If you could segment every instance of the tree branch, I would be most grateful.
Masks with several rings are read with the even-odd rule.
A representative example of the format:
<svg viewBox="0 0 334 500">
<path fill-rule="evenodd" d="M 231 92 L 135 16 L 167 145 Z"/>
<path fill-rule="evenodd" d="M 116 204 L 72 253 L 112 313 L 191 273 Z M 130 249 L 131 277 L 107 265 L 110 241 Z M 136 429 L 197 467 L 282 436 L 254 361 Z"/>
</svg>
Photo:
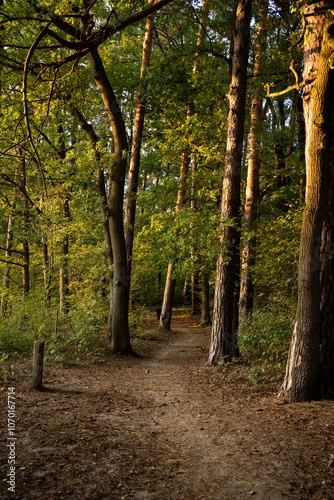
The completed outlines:
<svg viewBox="0 0 334 500">
<path fill-rule="evenodd" d="M 28 68 L 29 62 L 40 41 L 46 36 L 48 27 L 52 23 L 49 21 L 46 26 L 42 29 L 32 45 L 28 53 L 24 64 L 23 75 L 23 88 L 22 92 L 23 98 L 24 114 L 27 130 L 28 137 L 32 147 L 37 159 L 40 172 L 43 180 L 43 184 L 46 195 L 47 191 L 46 185 L 45 178 L 42 168 L 41 161 L 38 154 L 37 150 L 34 144 L 31 132 L 29 118 L 28 110 L 27 89 L 27 84 Z"/>
<path fill-rule="evenodd" d="M 2 250 L 8 252 L 8 251 L 13 252 L 19 254 L 23 256 L 25 256 L 24 252 L 17 250 L 11 249 L 13 248 L 8 248 L 1 246 L 0 245 L 0 250 Z"/>
</svg>

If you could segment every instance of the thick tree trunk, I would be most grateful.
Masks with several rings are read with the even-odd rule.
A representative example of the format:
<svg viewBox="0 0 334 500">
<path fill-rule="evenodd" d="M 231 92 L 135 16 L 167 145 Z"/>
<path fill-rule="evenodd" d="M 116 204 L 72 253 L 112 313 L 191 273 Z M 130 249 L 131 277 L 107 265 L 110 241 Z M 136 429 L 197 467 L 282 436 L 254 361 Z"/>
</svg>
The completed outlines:
<svg viewBox="0 0 334 500">
<path fill-rule="evenodd" d="M 309 23 L 313 21 L 315 28 L 305 43 L 305 64 L 309 64 L 308 57 L 314 59 L 315 53 L 319 51 L 320 34 L 324 25 L 318 70 L 314 84 L 309 93 L 304 95 L 306 127 L 306 159 L 307 173 L 306 200 L 301 235 L 298 282 L 298 302 L 295 325 L 286 370 L 285 378 L 278 397 L 283 397 L 291 401 L 303 401 L 319 397 L 320 393 L 319 380 L 321 325 L 320 302 L 321 297 L 320 282 L 320 245 L 324 219 L 326 214 L 330 177 L 330 151 L 333 129 L 333 92 L 334 76 L 332 68 L 332 60 L 334 55 L 332 34 L 334 26 L 327 20 L 323 14 L 316 14 L 313 6 L 307 8 L 309 14 L 315 13 L 312 17 L 308 16 Z"/>
<path fill-rule="evenodd" d="M 327 211 L 322 230 L 322 238 L 320 254 L 321 267 L 320 276 L 321 302 L 320 301 L 321 334 L 320 357 L 320 393 L 325 396 L 329 396 L 333 397 L 334 393 L 334 292 L 334 246 L 333 242 L 334 226 L 334 135 L 332 130 L 332 135 L 330 149 L 330 181 Z M 334 104 L 332 104 L 332 125 L 334 124 Z"/>
<path fill-rule="evenodd" d="M 220 250 L 217 262 L 214 305 L 211 342 L 207 364 L 212 365 L 229 361 L 235 353 L 236 343 L 236 333 L 233 328 L 233 316 L 235 304 L 235 292 L 237 261 L 239 255 L 240 227 L 240 179 L 241 169 L 247 81 L 247 71 L 249 47 L 251 11 L 251 0 L 240 0 L 237 5 L 234 38 L 234 46 L 232 60 L 232 75 L 229 94 L 229 113 L 227 122 L 228 128 L 224 178 L 223 183 L 221 221 L 222 231 L 220 242 Z"/>
<path fill-rule="evenodd" d="M 256 47 L 256 52 L 254 70 L 255 84 L 253 90 L 251 109 L 251 123 L 249 143 L 249 158 L 247 175 L 246 196 L 244 219 L 244 229 L 245 235 L 243 239 L 242 269 L 241 276 L 239 308 L 240 320 L 253 309 L 254 293 L 254 273 L 256 245 L 256 224 L 258 216 L 259 192 L 259 176 L 261 160 L 261 139 L 263 119 L 262 99 L 261 94 L 262 90 L 262 86 L 259 82 L 259 78 L 263 72 L 263 63 L 262 59 L 265 53 L 266 41 L 266 22 L 268 11 L 268 0 L 262 0 L 261 5 L 260 17 L 257 30 L 258 40 Z"/>
<path fill-rule="evenodd" d="M 321 297 L 320 309 L 321 319 L 321 335 L 320 358 L 320 391 L 321 395 L 325 395 L 334 396 L 334 292 L 334 247 L 333 243 L 334 221 L 334 143 L 332 139 L 331 153 L 330 158 L 331 176 L 330 187 L 326 218 L 325 219 L 322 232 L 322 244 L 320 253 L 321 267 L 320 277 Z"/>
<path fill-rule="evenodd" d="M 148 83 L 145 74 L 145 70 L 149 67 L 151 56 L 154 25 L 150 18 L 146 19 L 146 32 L 143 47 L 143 51 L 141 71 L 141 79 L 137 103 L 133 134 L 133 138 L 129 170 L 127 195 L 125 213 L 125 238 L 127 257 L 128 275 L 129 287 L 131 280 L 132 257 L 133 249 L 134 232 L 136 209 L 136 197 L 137 193 L 140 164 L 140 156 L 145 114 L 146 108 Z"/>
<path fill-rule="evenodd" d="M 124 187 L 127 161 L 126 152 L 128 150 L 125 126 L 120 109 L 97 50 L 93 50 L 87 57 L 91 67 L 94 79 L 100 91 L 109 118 L 114 140 L 114 149 L 110 174 L 110 181 L 108 198 L 111 244 L 113 256 L 114 270 L 111 286 L 112 315 L 111 322 L 111 350 L 114 354 L 118 352 L 124 354 L 132 352 L 130 340 L 128 320 L 129 286 L 127 272 L 127 259 L 124 235 L 123 216 L 123 209 Z"/>
</svg>

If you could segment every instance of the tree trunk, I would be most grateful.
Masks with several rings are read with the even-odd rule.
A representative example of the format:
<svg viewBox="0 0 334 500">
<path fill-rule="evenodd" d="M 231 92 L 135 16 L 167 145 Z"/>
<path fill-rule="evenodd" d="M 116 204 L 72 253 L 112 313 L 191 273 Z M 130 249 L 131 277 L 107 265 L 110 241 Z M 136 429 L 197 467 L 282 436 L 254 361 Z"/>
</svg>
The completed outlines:
<svg viewBox="0 0 334 500">
<path fill-rule="evenodd" d="M 198 273 L 193 271 L 192 273 L 191 280 L 191 314 L 193 315 L 197 315 L 200 311 L 199 293 L 198 278 Z"/>
<path fill-rule="evenodd" d="M 146 32 L 143 47 L 143 52 L 141 70 L 141 79 L 137 103 L 133 134 L 133 138 L 129 170 L 127 195 L 125 213 L 125 239 L 127 255 L 128 276 L 129 286 L 131 281 L 132 255 L 133 251 L 134 232 L 136 209 L 136 199 L 138 184 L 140 161 L 141 144 L 143 132 L 147 98 L 147 91 L 148 83 L 145 77 L 145 70 L 150 66 L 154 25 L 150 18 L 146 19 Z"/>
<path fill-rule="evenodd" d="M 254 70 L 255 84 L 253 90 L 251 109 L 251 123 L 249 145 L 249 158 L 247 175 L 246 198 L 244 218 L 244 229 L 245 235 L 243 239 L 242 271 L 241 276 L 239 308 L 240 320 L 253 309 L 254 291 L 254 274 L 256 243 L 256 226 L 258 215 L 259 193 L 259 176 L 261 160 L 261 139 L 263 119 L 262 100 L 261 94 L 262 86 L 259 82 L 259 78 L 263 72 L 263 64 L 262 59 L 265 52 L 266 42 L 265 38 L 266 34 L 266 21 L 268 13 L 268 0 L 262 0 L 261 5 L 260 17 L 257 30 L 258 40 L 256 47 L 256 52 Z"/>
<path fill-rule="evenodd" d="M 176 280 L 173 277 L 173 273 L 174 267 L 171 261 L 168 266 L 168 270 L 167 273 L 165 290 L 160 318 L 159 327 L 166 330 L 170 331 L 172 312 L 173 299 L 174 295 L 175 285 Z"/>
<path fill-rule="evenodd" d="M 304 401 L 317 398 L 320 394 L 319 379 L 321 326 L 320 301 L 321 297 L 320 280 L 320 242 L 327 205 L 330 177 L 330 153 L 333 125 L 333 95 L 334 73 L 332 69 L 333 49 L 333 37 L 331 36 L 334 26 L 323 14 L 316 13 L 314 5 L 306 8 L 308 15 L 307 20 L 314 25 L 314 29 L 305 41 L 304 51 L 305 57 L 305 65 L 310 68 L 309 56 L 314 61 L 318 59 L 318 71 L 311 90 L 306 89 L 304 98 L 306 129 L 306 162 L 307 174 L 306 197 L 301 236 L 298 284 L 298 302 L 296 318 L 284 381 L 278 396 L 293 401 Z M 320 59 L 315 57 L 319 51 L 319 43 L 321 43 Z M 320 33 L 323 32 L 322 43 Z"/>
<path fill-rule="evenodd" d="M 207 276 L 204 274 L 202 278 L 202 293 L 201 314 L 201 324 L 204 325 L 208 325 L 211 323 L 210 312 L 210 291 L 209 282 Z"/>
<path fill-rule="evenodd" d="M 3 288 L 1 302 L 1 308 L 3 317 L 5 317 L 7 312 L 8 291 L 10 278 L 10 266 L 7 262 L 5 265 L 3 279 Z M 11 251 L 13 239 L 13 219 L 12 210 L 15 210 L 16 200 L 16 195 L 15 200 L 11 208 L 7 223 L 7 227 L 6 250 L 5 254 L 7 258 L 11 256 Z"/>
<path fill-rule="evenodd" d="M 247 71 L 249 47 L 251 11 L 251 0 L 241 0 L 237 3 L 232 62 L 232 74 L 229 95 L 229 112 L 227 122 L 228 127 L 224 177 L 223 182 L 221 221 L 222 231 L 220 241 L 220 250 L 217 262 L 214 304 L 213 319 L 211 342 L 207 364 L 214 365 L 231 360 L 236 348 L 236 333 L 233 329 L 233 313 L 235 302 L 235 283 L 240 236 L 239 228 L 240 224 L 240 183 L 245 112 L 245 108 L 247 81 Z"/>
<path fill-rule="evenodd" d="M 51 281 L 52 277 L 51 262 L 51 257 L 49 254 L 48 244 L 47 237 L 44 230 L 43 226 L 41 225 L 42 244 L 43 266 L 44 288 L 44 292 L 46 303 L 50 305 L 51 293 Z"/>
<path fill-rule="evenodd" d="M 129 288 L 127 269 L 127 259 L 124 235 L 123 216 L 123 208 L 124 188 L 127 160 L 125 153 L 128 149 L 125 126 L 120 109 L 97 50 L 94 49 L 87 57 L 91 67 L 94 79 L 102 97 L 109 118 L 114 140 L 114 149 L 110 173 L 110 181 L 108 198 L 111 244 L 113 256 L 113 277 L 111 281 L 111 308 L 112 312 L 111 323 L 111 353 L 132 353 L 130 340 L 128 320 Z"/>
<path fill-rule="evenodd" d="M 170 323 L 172 315 L 173 300 L 175 285 L 175 280 L 166 279 L 162 309 L 160 319 L 160 328 L 170 330 Z M 176 206 L 176 211 L 180 211 L 184 203 L 186 192 L 186 187 L 190 162 L 190 153 L 187 147 L 182 156 L 179 185 Z M 203 18 L 201 18 L 198 37 L 197 46 L 198 47 L 204 43 L 205 39 L 205 31 L 203 27 Z M 195 111 L 193 98 L 188 101 L 187 120 L 188 122 Z M 199 70 L 199 51 L 197 51 L 193 69 L 193 73 L 197 73 Z M 206 13 L 208 6 L 208 0 L 203 0 L 202 7 L 202 15 Z M 174 269 L 174 264 L 170 262 L 168 267 L 167 278 L 169 275 L 170 267 Z M 166 318 L 167 323 L 164 323 L 164 318 Z M 164 307 L 170 308 L 165 310 Z"/>
<path fill-rule="evenodd" d="M 28 201 L 26 197 L 22 196 L 23 210 L 23 237 L 22 241 L 23 249 L 22 281 L 23 296 L 25 297 L 29 294 L 30 288 L 30 259 L 29 236 L 29 228 L 30 224 L 29 215 L 29 206 Z M 20 188 L 23 192 L 26 190 L 27 178 L 26 166 L 22 148 L 18 148 L 18 152 L 20 160 Z"/>
<path fill-rule="evenodd" d="M 59 291 L 60 299 L 59 304 L 60 314 L 68 314 L 69 310 L 68 296 L 69 294 L 69 280 L 68 267 L 69 245 L 69 237 L 68 232 L 67 225 L 69 221 L 70 214 L 69 205 L 69 199 L 68 195 L 65 195 L 65 199 L 62 203 L 62 209 L 63 221 L 65 228 L 65 233 L 62 240 L 61 248 L 61 252 L 59 274 Z"/>
<path fill-rule="evenodd" d="M 330 159 L 330 169 L 331 177 L 329 194 L 327 212 L 322 231 L 322 242 L 320 254 L 321 266 L 320 278 L 321 300 L 320 304 L 321 330 L 320 363 L 320 391 L 321 395 L 328 395 L 332 397 L 334 394 L 334 292 L 334 268 L 333 264 L 334 260 L 334 247 L 333 243 L 334 221 L 334 144 L 332 140 Z"/>
<path fill-rule="evenodd" d="M 170 327 L 172 315 L 173 301 L 175 286 L 175 279 L 172 279 L 172 276 L 174 268 L 174 262 L 169 262 L 165 286 L 160 318 L 160 329 L 170 330 Z M 180 173 L 179 187 L 177 196 L 176 211 L 179 212 L 183 205 L 186 192 L 186 184 L 190 161 L 190 157 L 188 152 L 184 152 L 182 155 L 182 159 Z M 187 120 L 193 115 L 193 102 L 191 101 L 188 106 Z"/>
<path fill-rule="evenodd" d="M 64 233 L 61 244 L 60 254 L 59 275 L 59 309 L 61 314 L 68 314 L 69 310 L 68 295 L 69 297 L 69 278 L 68 267 L 69 245 L 69 241 L 68 226 L 70 214 L 69 203 L 70 195 L 68 190 L 64 183 L 63 188 L 63 199 L 61 202 Z M 66 149 L 63 126 L 59 125 L 58 129 L 60 146 L 58 152 L 59 156 L 62 160 L 65 166 L 66 153 Z"/>
</svg>

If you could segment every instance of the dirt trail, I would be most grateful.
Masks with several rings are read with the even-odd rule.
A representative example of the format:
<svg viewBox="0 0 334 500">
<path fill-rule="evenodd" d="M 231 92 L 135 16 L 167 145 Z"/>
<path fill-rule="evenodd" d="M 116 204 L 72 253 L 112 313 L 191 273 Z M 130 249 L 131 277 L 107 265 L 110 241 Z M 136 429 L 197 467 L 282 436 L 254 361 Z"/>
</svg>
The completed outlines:
<svg viewBox="0 0 334 500">
<path fill-rule="evenodd" d="M 38 393 L 30 391 L 23 373 L 16 382 L 17 391 L 16 412 L 17 457 L 16 493 L 7 494 L 6 479 L 1 484 L 1 498 L 24 499 L 43 498 L 132 499 L 246 499 L 252 496 L 263 500 L 288 499 L 334 499 L 334 473 L 328 466 L 329 455 L 334 451 L 334 404 L 331 400 L 318 403 L 287 405 L 276 399 L 273 390 L 277 385 L 255 388 L 242 377 L 246 367 L 241 363 L 218 369 L 204 368 L 209 340 L 209 330 L 197 328 L 192 320 L 180 314 L 173 321 L 173 333 L 160 333 L 152 340 L 139 341 L 136 347 L 142 357 L 136 358 L 120 358 L 98 365 L 60 368 L 55 366 L 46 366 L 46 391 Z M 1 456 L 2 479 L 6 474 L 6 458 Z M 6 444 L 7 432 L 1 432 L 2 444 Z"/>
</svg>

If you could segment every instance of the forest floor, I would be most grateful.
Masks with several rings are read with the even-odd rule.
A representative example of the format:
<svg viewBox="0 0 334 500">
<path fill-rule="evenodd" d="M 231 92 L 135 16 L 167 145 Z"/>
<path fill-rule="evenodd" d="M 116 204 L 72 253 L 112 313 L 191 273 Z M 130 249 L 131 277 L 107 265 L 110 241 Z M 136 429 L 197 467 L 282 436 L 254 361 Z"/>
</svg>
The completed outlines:
<svg viewBox="0 0 334 500">
<path fill-rule="evenodd" d="M 44 371 L 44 390 L 38 392 L 29 389 L 30 365 L 27 361 L 19 365 L 11 380 L 7 380 L 1 392 L 1 445 L 6 452 L 0 454 L 0 499 L 6 499 L 172 499 L 246 499 L 250 497 L 267 500 L 286 499 L 334 499 L 334 468 L 329 466 L 330 455 L 334 452 L 334 402 L 326 400 L 301 404 L 287 404 L 275 397 L 280 383 L 273 374 L 258 381 L 249 361 L 241 358 L 224 367 L 205 368 L 211 329 L 198 327 L 194 319 L 179 311 L 173 317 L 172 332 L 157 331 L 158 324 L 152 314 L 149 320 L 149 333 L 133 341 L 138 357 L 105 357 L 93 364 L 84 363 L 74 366 L 46 363 Z M 7 491 L 8 457 L 7 386 L 15 386 L 16 448 L 15 493 Z"/>
</svg>

